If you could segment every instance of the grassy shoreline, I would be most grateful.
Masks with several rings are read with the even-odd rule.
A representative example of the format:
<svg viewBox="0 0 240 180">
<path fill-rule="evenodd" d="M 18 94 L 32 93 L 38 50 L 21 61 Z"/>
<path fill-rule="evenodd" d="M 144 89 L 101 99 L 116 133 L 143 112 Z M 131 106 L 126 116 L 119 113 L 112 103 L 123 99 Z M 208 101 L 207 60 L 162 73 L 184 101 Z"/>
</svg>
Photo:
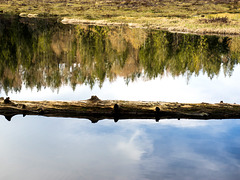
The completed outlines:
<svg viewBox="0 0 240 180">
<path fill-rule="evenodd" d="M 56 16 L 63 19 L 63 22 L 69 24 L 76 24 L 80 23 L 102 25 L 113 25 L 124 24 L 131 27 L 144 28 L 149 28 L 167 30 L 173 32 L 178 32 L 198 34 L 236 35 L 240 35 L 240 2 L 236 1 L 230 1 L 225 2 L 218 0 L 209 1 L 203 0 L 194 0 L 176 1 L 164 0 L 160 1 L 150 0 L 146 1 L 126 0 L 122 1 L 118 0 L 107 1 L 93 0 L 95 1 L 72 0 L 61 1 L 55 0 L 36 0 L 30 1 L 24 0 L 16 1 L 18 0 L 6 1 L 0 2 L 0 12 L 4 14 L 17 14 L 24 17 L 29 17 L 33 18 L 41 16 L 45 17 Z"/>
</svg>

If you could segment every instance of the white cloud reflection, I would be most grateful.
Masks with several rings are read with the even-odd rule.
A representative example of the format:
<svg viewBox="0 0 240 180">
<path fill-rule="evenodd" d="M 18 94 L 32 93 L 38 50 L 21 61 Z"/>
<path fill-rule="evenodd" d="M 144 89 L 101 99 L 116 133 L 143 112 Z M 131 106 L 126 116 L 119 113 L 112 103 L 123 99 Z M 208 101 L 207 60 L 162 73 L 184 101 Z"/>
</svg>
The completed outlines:
<svg viewBox="0 0 240 180">
<path fill-rule="evenodd" d="M 2 140 L 0 144 L 0 158 L 3 162 L 8 162 L 0 164 L 0 179 L 6 176 L 8 180 L 23 179 L 29 180 L 48 179 L 110 179 L 127 179 L 128 177 L 132 179 L 140 179 L 137 167 L 143 153 L 147 151 L 142 143 L 146 143 L 146 141 L 141 141 L 138 139 L 144 139 L 141 130 L 127 129 L 127 130 L 119 128 L 120 132 L 117 132 L 118 128 L 113 132 L 106 132 L 100 128 L 109 129 L 108 125 L 98 127 L 98 124 L 90 124 L 90 121 L 79 122 L 79 121 L 68 119 L 61 120 L 52 118 L 31 117 L 27 117 L 23 119 L 19 117 L 14 117 L 12 121 L 7 124 L 3 121 L 2 123 L 6 124 L 5 128 L 0 128 L 0 135 Z M 112 121 L 110 125 L 114 125 Z"/>
<path fill-rule="evenodd" d="M 146 150 L 150 148 L 151 148 L 151 144 L 149 144 L 147 140 L 144 140 L 143 139 L 144 135 L 143 134 L 140 130 L 136 130 L 129 138 L 122 141 L 119 141 L 114 149 L 114 151 L 121 152 L 122 155 L 123 153 L 123 156 L 127 157 L 132 160 L 137 161 L 141 160 L 142 155 L 148 151 Z M 140 142 L 139 139 L 141 139 L 144 141 L 142 141 Z M 142 142 L 143 144 L 144 142 L 145 146 L 143 146 Z M 145 148 L 143 147 L 147 147 L 147 149 L 143 149 Z"/>
</svg>

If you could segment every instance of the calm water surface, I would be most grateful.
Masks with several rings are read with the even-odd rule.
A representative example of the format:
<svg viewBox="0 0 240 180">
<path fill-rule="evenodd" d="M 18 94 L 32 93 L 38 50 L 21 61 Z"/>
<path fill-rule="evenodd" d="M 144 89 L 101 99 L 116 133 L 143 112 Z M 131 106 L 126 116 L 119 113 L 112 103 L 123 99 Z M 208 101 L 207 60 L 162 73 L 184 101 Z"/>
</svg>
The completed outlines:
<svg viewBox="0 0 240 180">
<path fill-rule="evenodd" d="M 9 180 L 22 179 L 30 180 L 35 179 L 47 179 L 51 180 L 70 179 L 136 179 L 208 179 L 225 180 L 227 179 L 238 180 L 240 176 L 240 140 L 239 136 L 240 126 L 240 120 L 213 120 L 209 121 L 187 120 L 162 120 L 158 123 L 151 120 L 147 121 L 141 120 L 121 120 L 116 124 L 111 120 L 105 120 L 93 125 L 89 120 L 66 119 L 62 118 L 27 117 L 15 116 L 11 122 L 4 121 L 0 121 L 0 134 L 1 140 L 0 157 L 1 161 L 0 170 L 0 178 Z"/>
<path fill-rule="evenodd" d="M 171 33 L 153 30 L 133 29 L 126 27 L 104 27 L 80 25 L 75 26 L 62 24 L 55 19 L 34 19 L 0 16 L 0 96 L 18 100 L 79 100 L 88 99 L 92 95 L 96 95 L 101 99 L 133 100 L 183 102 L 206 102 L 215 103 L 221 101 L 232 103 L 240 103 L 240 64 L 240 37 L 201 36 Z M 240 120 L 212 120 L 208 121 L 188 120 L 162 120 L 157 123 L 152 120 L 121 120 L 116 123 L 111 120 L 104 120 L 94 124 L 85 119 L 57 118 L 49 118 L 38 116 L 29 116 L 23 117 L 19 115 L 13 117 L 11 122 L 6 121 L 4 117 L 0 115 L 0 158 L 1 162 L 0 179 L 8 180 L 23 179 L 46 179 L 52 180 L 67 179 L 71 180 L 80 179 L 187 179 L 237 180 L 240 176 Z"/>
<path fill-rule="evenodd" d="M 143 100 L 183 102 L 206 102 L 215 103 L 221 101 L 232 103 L 240 103 L 240 98 L 238 93 L 240 89 L 239 79 L 240 75 L 240 37 L 196 36 L 198 35 L 176 34 L 160 31 L 141 29 L 132 29 L 125 26 L 121 27 L 105 27 L 80 25 L 74 26 L 61 24 L 55 19 L 35 19 L 0 16 L 0 90 L 1 96 L 9 96 L 13 99 L 22 100 L 79 100 L 86 99 L 94 94 L 104 99 Z"/>
</svg>

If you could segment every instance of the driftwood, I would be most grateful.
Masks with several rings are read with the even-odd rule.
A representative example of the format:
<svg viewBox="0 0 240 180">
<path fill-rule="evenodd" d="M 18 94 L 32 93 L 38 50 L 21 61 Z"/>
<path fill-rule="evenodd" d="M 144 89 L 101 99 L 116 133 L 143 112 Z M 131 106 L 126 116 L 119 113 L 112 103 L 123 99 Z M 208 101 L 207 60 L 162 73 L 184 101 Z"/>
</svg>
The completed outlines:
<svg viewBox="0 0 240 180">
<path fill-rule="evenodd" d="M 6 116 L 5 117 L 9 122 L 14 115 L 22 114 L 23 116 L 28 115 L 38 115 L 50 117 L 63 117 L 82 118 L 86 118 L 90 120 L 95 123 L 102 119 L 112 119 L 116 122 L 120 119 L 155 119 L 157 122 L 161 119 L 178 119 L 182 118 L 187 119 L 240 119 L 240 105 L 236 104 L 230 104 L 221 102 L 216 104 L 202 103 L 188 103 L 166 102 L 157 102 L 131 101 L 109 100 L 101 100 L 96 96 L 92 96 L 89 100 L 73 101 L 17 101 L 13 100 L 1 98 L 0 101 L 0 115 Z"/>
</svg>

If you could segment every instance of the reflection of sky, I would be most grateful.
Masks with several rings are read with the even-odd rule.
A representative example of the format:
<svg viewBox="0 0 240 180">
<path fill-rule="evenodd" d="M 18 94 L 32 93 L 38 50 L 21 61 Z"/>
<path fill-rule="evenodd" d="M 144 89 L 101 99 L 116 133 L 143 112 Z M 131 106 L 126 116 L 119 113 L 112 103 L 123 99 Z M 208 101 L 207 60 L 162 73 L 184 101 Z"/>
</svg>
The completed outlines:
<svg viewBox="0 0 240 180">
<path fill-rule="evenodd" d="M 186 120 L 162 120 L 158 123 L 151 120 L 148 122 L 143 120 L 129 121 L 121 120 L 116 124 L 111 120 L 101 121 L 94 125 L 90 121 L 67 118 L 50 118 L 31 116 L 24 117 L 19 116 L 13 117 L 11 122 L 7 121 L 0 115 L 0 159 L 2 163 L 0 165 L 0 179 L 14 180 L 19 179 L 33 180 L 44 179 L 58 180 L 65 179 L 73 180 L 82 179 L 119 179 L 121 180 L 128 179 L 216 179 L 221 180 L 230 179 L 239 179 L 240 175 L 240 124 L 239 120 L 222 120 L 208 121 Z"/>
<path fill-rule="evenodd" d="M 71 87 L 67 86 L 63 87 L 58 90 L 53 91 L 49 88 L 43 89 L 39 92 L 35 89 L 31 90 L 22 88 L 21 93 L 10 93 L 7 95 L 16 100 L 82 100 L 90 98 L 92 95 L 96 95 L 102 99 L 134 100 L 157 101 L 184 102 L 207 102 L 214 103 L 222 101 L 230 103 L 240 103 L 240 99 L 239 95 L 240 87 L 239 79 L 240 75 L 240 66 L 236 66 L 234 71 L 231 77 L 225 77 L 223 72 L 221 71 L 219 75 L 214 77 L 212 80 L 205 74 L 200 73 L 200 75 L 196 77 L 193 75 L 188 82 L 186 76 L 172 77 L 167 75 L 161 78 L 157 78 L 153 80 L 145 81 L 141 78 L 133 82 L 131 82 L 127 85 L 123 78 L 120 77 L 114 82 L 105 81 L 102 88 L 99 88 L 98 84 L 95 85 L 92 90 L 87 85 L 78 85 L 74 92 Z M 2 96 L 7 96 L 3 93 L 2 91 Z"/>
<path fill-rule="evenodd" d="M 162 120 L 158 123 L 153 121 L 147 122 L 142 120 L 134 121 L 120 121 L 116 124 L 106 120 L 91 125 L 91 121 L 61 118 L 49 118 L 29 116 L 23 118 L 19 116 L 13 117 L 11 122 L 6 121 L 4 117 L 0 116 L 0 169 L 0 179 L 9 180 L 24 179 L 29 180 L 48 179 L 55 180 L 103 179 L 130 180 L 139 179 L 198 179 L 237 180 L 240 176 L 240 120 L 208 121 Z M 192 76 L 188 82 L 185 76 L 174 77 L 166 76 L 147 81 L 139 79 L 126 85 L 124 79 L 120 77 L 114 82 L 105 81 L 101 89 L 96 85 L 91 89 L 84 85 L 78 85 L 74 92 L 71 87 L 66 86 L 54 91 L 48 88 L 39 91 L 22 88 L 21 93 L 9 93 L 10 99 L 21 100 L 79 100 L 88 99 L 92 95 L 96 95 L 102 99 L 140 100 L 151 101 L 206 102 L 214 103 L 221 101 L 232 103 L 240 103 L 239 93 L 240 89 L 239 79 L 240 75 L 240 66 L 236 66 L 231 77 L 225 77 L 222 72 L 211 80 L 206 75 Z M 6 96 L 2 91 L 1 96 Z"/>
</svg>

